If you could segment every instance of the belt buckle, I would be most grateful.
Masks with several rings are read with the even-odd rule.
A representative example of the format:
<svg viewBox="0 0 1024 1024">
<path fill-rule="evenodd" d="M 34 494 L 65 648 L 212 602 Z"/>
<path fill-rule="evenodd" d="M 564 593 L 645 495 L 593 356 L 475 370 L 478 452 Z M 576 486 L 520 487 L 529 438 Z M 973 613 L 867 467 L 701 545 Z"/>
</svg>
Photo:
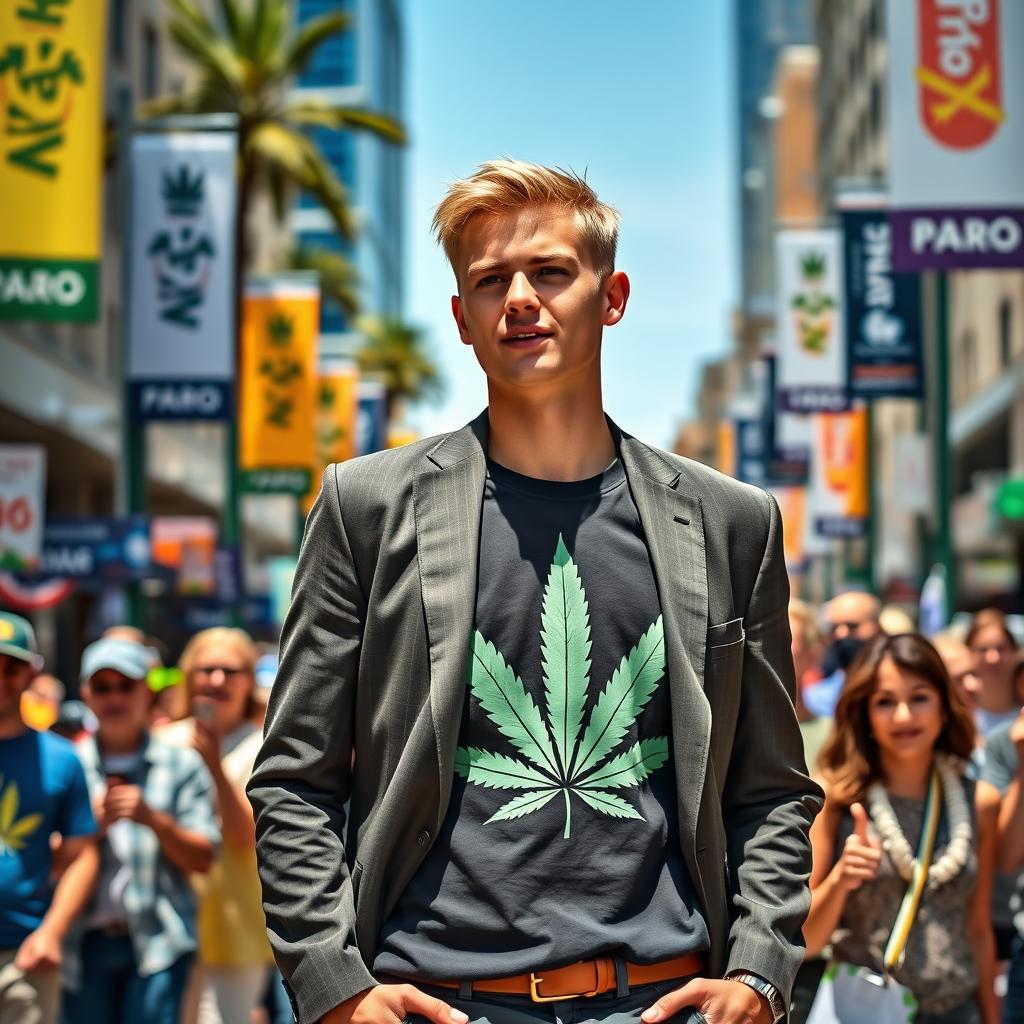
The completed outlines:
<svg viewBox="0 0 1024 1024">
<path fill-rule="evenodd" d="M 538 990 L 538 985 L 544 981 L 543 977 L 538 977 L 535 972 L 530 972 L 530 998 L 533 1003 L 548 1003 L 579 998 L 590 998 L 599 994 L 599 982 L 600 974 L 597 961 L 591 961 L 595 969 L 595 987 L 591 992 L 572 993 L 548 997 L 541 995 Z"/>
</svg>

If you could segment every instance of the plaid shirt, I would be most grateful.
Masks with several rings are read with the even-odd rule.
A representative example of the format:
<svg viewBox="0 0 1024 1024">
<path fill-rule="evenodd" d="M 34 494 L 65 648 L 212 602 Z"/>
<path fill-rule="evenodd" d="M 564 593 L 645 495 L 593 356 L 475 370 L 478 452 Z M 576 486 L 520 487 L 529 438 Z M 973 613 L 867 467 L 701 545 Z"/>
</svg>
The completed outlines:
<svg viewBox="0 0 1024 1024">
<path fill-rule="evenodd" d="M 139 975 L 148 976 L 170 967 L 177 959 L 196 949 L 196 902 L 188 876 L 163 855 L 157 836 L 147 827 L 129 821 L 131 828 L 130 877 L 123 897 Z M 213 784 L 205 765 L 195 750 L 170 746 L 147 735 L 142 749 L 142 769 L 130 781 L 141 786 L 144 801 L 155 810 L 169 814 L 184 829 L 203 835 L 218 847 L 221 836 L 214 808 Z M 91 800 L 95 803 L 106 791 L 106 780 L 95 740 L 88 737 L 75 746 L 84 768 Z M 76 990 L 80 973 L 77 951 L 88 917 L 87 912 L 71 937 L 65 963 L 65 983 Z M 106 867 L 112 854 L 106 841 L 101 848 L 102 864 Z"/>
</svg>

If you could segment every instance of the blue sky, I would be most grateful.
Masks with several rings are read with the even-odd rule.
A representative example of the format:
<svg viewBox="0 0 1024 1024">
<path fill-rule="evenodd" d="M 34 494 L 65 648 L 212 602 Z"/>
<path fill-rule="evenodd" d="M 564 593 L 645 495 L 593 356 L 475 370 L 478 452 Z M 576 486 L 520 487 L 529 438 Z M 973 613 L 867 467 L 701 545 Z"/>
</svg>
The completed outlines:
<svg viewBox="0 0 1024 1024">
<path fill-rule="evenodd" d="M 737 295 L 734 196 L 735 158 L 729 3 L 694 0 L 585 0 L 493 2 L 474 0 L 415 0 L 407 5 L 407 122 L 412 138 L 407 165 L 408 184 L 406 317 L 426 329 L 449 382 L 444 404 L 416 408 L 409 418 L 426 435 L 462 424 L 486 404 L 484 378 L 470 350 L 459 343 L 448 307 L 454 278 L 430 234 L 430 217 L 448 182 L 471 172 L 483 159 L 508 156 L 585 171 L 590 184 L 622 213 L 618 265 L 631 276 L 632 294 L 624 322 L 604 333 L 605 408 L 626 429 L 661 447 L 670 444 L 676 423 L 692 413 L 701 361 L 727 349 L 729 310 Z"/>
</svg>

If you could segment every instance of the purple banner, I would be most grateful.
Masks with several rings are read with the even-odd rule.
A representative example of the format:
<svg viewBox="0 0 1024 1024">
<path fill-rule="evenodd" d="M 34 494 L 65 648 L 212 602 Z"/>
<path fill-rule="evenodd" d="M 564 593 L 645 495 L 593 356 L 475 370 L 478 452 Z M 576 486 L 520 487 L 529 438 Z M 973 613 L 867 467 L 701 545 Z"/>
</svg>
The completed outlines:
<svg viewBox="0 0 1024 1024">
<path fill-rule="evenodd" d="M 907 271 L 1001 268 L 1024 268 L 1024 209 L 1016 208 L 998 209 L 963 209 L 936 208 L 891 210 L 889 215 L 893 230 L 893 270 L 902 272 Z"/>
</svg>

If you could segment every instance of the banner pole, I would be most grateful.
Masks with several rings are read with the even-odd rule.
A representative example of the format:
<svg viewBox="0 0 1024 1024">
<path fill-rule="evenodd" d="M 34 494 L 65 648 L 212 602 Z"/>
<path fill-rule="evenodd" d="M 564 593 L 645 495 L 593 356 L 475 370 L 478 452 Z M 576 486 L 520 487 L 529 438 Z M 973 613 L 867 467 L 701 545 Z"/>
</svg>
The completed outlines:
<svg viewBox="0 0 1024 1024">
<path fill-rule="evenodd" d="M 117 91 L 118 188 L 118 214 L 121 239 L 121 262 L 120 273 L 122 305 L 117 331 L 118 335 L 116 377 L 121 383 L 120 457 L 115 472 L 115 496 L 116 514 L 123 517 L 146 514 L 147 437 L 145 421 L 136 429 L 134 425 L 128 362 L 132 293 L 132 171 L 133 97 L 130 85 L 122 84 Z M 125 584 L 127 624 L 145 630 L 146 614 L 145 599 L 138 581 Z"/>
<path fill-rule="evenodd" d="M 935 430 L 935 476 L 937 507 L 936 512 L 936 560 L 945 567 L 947 591 L 947 607 L 951 615 L 957 606 L 957 593 L 956 562 L 953 546 L 951 519 L 951 487 L 949 429 L 949 331 L 948 308 L 948 278 L 946 272 L 940 270 L 936 275 L 936 317 Z"/>
</svg>

